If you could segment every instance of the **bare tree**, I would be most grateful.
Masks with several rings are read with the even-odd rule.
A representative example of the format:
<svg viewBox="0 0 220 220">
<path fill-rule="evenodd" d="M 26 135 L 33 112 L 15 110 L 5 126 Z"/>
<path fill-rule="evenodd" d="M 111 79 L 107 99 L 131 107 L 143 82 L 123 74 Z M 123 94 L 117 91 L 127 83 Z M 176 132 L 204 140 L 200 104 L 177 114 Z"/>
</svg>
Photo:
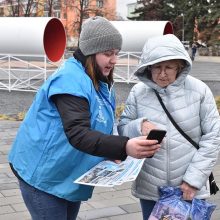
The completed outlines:
<svg viewBox="0 0 220 220">
<path fill-rule="evenodd" d="M 67 7 L 70 10 L 75 11 L 73 12 L 77 15 L 75 17 L 76 19 L 70 22 L 72 23 L 70 24 L 75 31 L 76 29 L 76 34 L 78 34 L 81 32 L 81 28 L 82 24 L 84 18 L 88 17 L 89 14 L 95 11 L 92 6 L 93 0 L 76 0 L 74 1 L 70 0 L 66 0 L 64 3 L 65 6 L 63 7 Z"/>
<path fill-rule="evenodd" d="M 26 17 L 30 17 L 31 16 L 34 9 L 35 7 L 36 9 L 36 3 L 35 5 L 33 0 L 28 0 L 26 5 L 23 4 L 22 7 L 23 5 L 24 16 Z"/>
<path fill-rule="evenodd" d="M 20 13 L 19 4 L 20 6 L 20 0 L 17 0 L 17 2 L 16 4 L 14 0 L 7 0 L 5 1 L 6 3 L 9 7 L 9 15 L 13 17 L 18 17 Z"/>
<path fill-rule="evenodd" d="M 5 0 L 6 4 L 8 4 L 9 8 L 9 15 L 15 17 L 23 16 L 25 17 L 36 16 L 37 7 L 38 5 L 38 1 L 34 0 Z"/>
<path fill-rule="evenodd" d="M 56 0 L 46 0 L 45 2 L 45 6 L 47 7 L 45 7 L 48 13 L 48 17 L 52 17 L 53 15 L 54 9 L 55 7 L 60 9 L 61 6 L 60 1 Z"/>
<path fill-rule="evenodd" d="M 72 10 L 76 14 L 75 19 L 68 24 L 67 25 L 69 26 L 68 29 L 72 29 L 72 31 L 77 37 L 80 34 L 83 21 L 85 19 L 91 16 L 99 15 L 102 16 L 107 16 L 107 18 L 110 14 L 113 18 L 113 12 L 110 12 L 107 8 L 104 3 L 105 1 L 84 0 L 74 0 L 76 1 L 70 0 L 63 0 L 63 6 Z"/>
</svg>

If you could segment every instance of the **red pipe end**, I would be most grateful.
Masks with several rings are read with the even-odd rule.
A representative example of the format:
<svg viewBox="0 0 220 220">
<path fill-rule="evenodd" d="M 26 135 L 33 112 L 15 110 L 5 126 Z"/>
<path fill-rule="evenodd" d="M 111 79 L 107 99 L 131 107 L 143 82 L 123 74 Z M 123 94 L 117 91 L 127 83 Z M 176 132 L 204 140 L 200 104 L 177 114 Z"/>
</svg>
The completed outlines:
<svg viewBox="0 0 220 220">
<path fill-rule="evenodd" d="M 173 27 L 172 23 L 171 22 L 167 22 L 165 26 L 163 35 L 170 34 L 174 34 Z"/>
<path fill-rule="evenodd" d="M 62 57 L 64 53 L 66 46 L 66 36 L 64 28 L 62 23 L 59 19 L 55 18 L 52 18 L 48 23 L 45 28 L 43 42 L 44 44 L 44 48 L 46 55 L 50 61 L 55 62 L 59 61 Z"/>
</svg>

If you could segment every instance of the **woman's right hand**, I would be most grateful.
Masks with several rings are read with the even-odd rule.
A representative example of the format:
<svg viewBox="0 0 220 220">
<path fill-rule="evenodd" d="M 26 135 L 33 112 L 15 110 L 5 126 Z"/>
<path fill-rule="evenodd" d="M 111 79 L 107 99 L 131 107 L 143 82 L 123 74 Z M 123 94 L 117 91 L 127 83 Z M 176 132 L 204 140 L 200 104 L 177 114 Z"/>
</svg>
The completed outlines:
<svg viewBox="0 0 220 220">
<path fill-rule="evenodd" d="M 147 140 L 145 135 L 140 137 L 129 139 L 126 145 L 126 151 L 127 155 L 128 155 L 135 158 L 140 159 L 141 159 L 153 156 L 160 148 L 160 144 L 158 144 L 157 140 Z"/>
</svg>

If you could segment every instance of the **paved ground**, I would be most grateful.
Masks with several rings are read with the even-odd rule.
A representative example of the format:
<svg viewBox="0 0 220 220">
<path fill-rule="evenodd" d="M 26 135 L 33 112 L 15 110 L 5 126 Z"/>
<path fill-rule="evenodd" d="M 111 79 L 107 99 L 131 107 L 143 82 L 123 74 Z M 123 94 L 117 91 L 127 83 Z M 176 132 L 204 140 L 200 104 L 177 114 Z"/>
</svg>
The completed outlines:
<svg viewBox="0 0 220 220">
<path fill-rule="evenodd" d="M 90 219 L 103 220 L 137 220 L 142 219 L 141 216 L 139 203 L 137 199 L 130 195 L 130 184 L 124 184 L 120 187 L 108 188 L 97 187 L 91 200 L 82 204 L 79 215 L 78 220 L 86 220 Z M 30 216 L 25 207 L 22 200 L 16 179 L 12 173 L 7 162 L 7 155 L 20 123 L 16 121 L 8 121 L 0 120 L 0 220 L 30 220 Z M 202 75 L 206 76 L 206 71 L 213 74 L 207 81 L 210 81 L 213 89 L 213 85 L 220 85 L 215 83 L 220 74 L 219 72 L 220 68 L 219 59 L 212 58 L 204 59 L 197 57 L 197 59 L 194 66 L 198 68 Z M 13 108 L 15 108 L 12 104 L 12 100 L 17 100 L 18 104 L 23 99 L 22 105 L 23 109 L 27 108 L 32 101 L 33 95 L 19 94 L 20 98 L 17 98 L 17 93 L 10 93 L 10 100 L 8 97 L 8 92 L 0 91 L 0 95 L 6 104 L 7 101 L 7 108 L 4 109 L 4 113 L 13 112 Z M 215 212 L 213 213 L 212 220 L 220 220 L 220 192 L 216 195 L 211 197 L 209 200 L 217 205 Z M 118 84 L 117 89 L 118 96 L 122 98 L 119 98 L 118 102 L 124 101 L 131 86 L 127 86 L 122 92 L 122 87 Z M 219 186 L 220 186 L 220 161 L 215 165 L 214 175 Z M 216 86 L 215 94 L 220 95 L 220 90 L 219 86 Z M 197 69 L 192 74 L 198 75 Z"/>
<path fill-rule="evenodd" d="M 103 220 L 135 220 L 142 219 L 138 200 L 131 195 L 130 190 L 130 184 L 123 184 L 122 186 L 111 188 L 97 187 L 93 196 L 88 202 L 84 202 L 81 207 L 79 215 L 78 220 L 86 220 L 90 219 Z M 7 155 L 11 144 L 17 131 L 20 122 L 14 121 L 0 121 L 0 220 L 30 220 L 29 214 L 22 200 L 16 179 L 12 173 L 7 162 Z M 216 195 L 211 197 L 210 201 L 214 202 L 218 206 L 212 217 L 212 220 L 220 220 L 220 193 Z M 220 185 L 220 163 L 219 161 L 215 168 L 214 172 L 217 183 Z"/>
</svg>

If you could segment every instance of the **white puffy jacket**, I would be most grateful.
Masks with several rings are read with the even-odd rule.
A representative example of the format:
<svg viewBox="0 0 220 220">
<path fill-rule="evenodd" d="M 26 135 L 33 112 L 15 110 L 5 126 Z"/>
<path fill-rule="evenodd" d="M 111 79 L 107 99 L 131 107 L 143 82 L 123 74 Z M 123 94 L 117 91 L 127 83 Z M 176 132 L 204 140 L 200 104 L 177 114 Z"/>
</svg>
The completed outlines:
<svg viewBox="0 0 220 220">
<path fill-rule="evenodd" d="M 161 129 L 165 129 L 167 133 L 160 150 L 155 154 L 153 158 L 147 158 L 144 163 L 143 167 L 132 187 L 132 191 L 133 195 L 139 198 L 157 201 L 159 197 L 158 192 L 158 187 L 167 185 L 172 186 L 179 186 L 184 181 L 200 190 L 197 194 L 196 198 L 206 198 L 210 196 L 207 180 L 217 160 L 220 143 L 220 119 L 213 95 L 207 85 L 201 81 L 193 77 L 188 75 L 191 68 L 191 61 L 189 55 L 180 42 L 174 35 L 167 35 L 168 41 L 163 42 L 164 38 L 153 38 L 148 41 L 144 47 L 140 65 L 136 73 L 142 82 L 135 85 L 132 89 L 127 100 L 125 109 L 119 121 L 118 130 L 119 134 L 131 137 L 141 136 L 141 124 L 143 119 L 147 119 Z M 169 59 L 182 59 L 186 61 L 186 66 L 174 83 L 165 88 L 160 87 L 146 77 L 143 71 L 147 66 Z M 193 146 L 179 133 L 170 121 L 160 104 L 153 90 L 154 88 L 158 91 L 166 107 L 174 119 L 187 135 L 189 135 L 195 142 L 199 144 L 199 151 Z"/>
</svg>

